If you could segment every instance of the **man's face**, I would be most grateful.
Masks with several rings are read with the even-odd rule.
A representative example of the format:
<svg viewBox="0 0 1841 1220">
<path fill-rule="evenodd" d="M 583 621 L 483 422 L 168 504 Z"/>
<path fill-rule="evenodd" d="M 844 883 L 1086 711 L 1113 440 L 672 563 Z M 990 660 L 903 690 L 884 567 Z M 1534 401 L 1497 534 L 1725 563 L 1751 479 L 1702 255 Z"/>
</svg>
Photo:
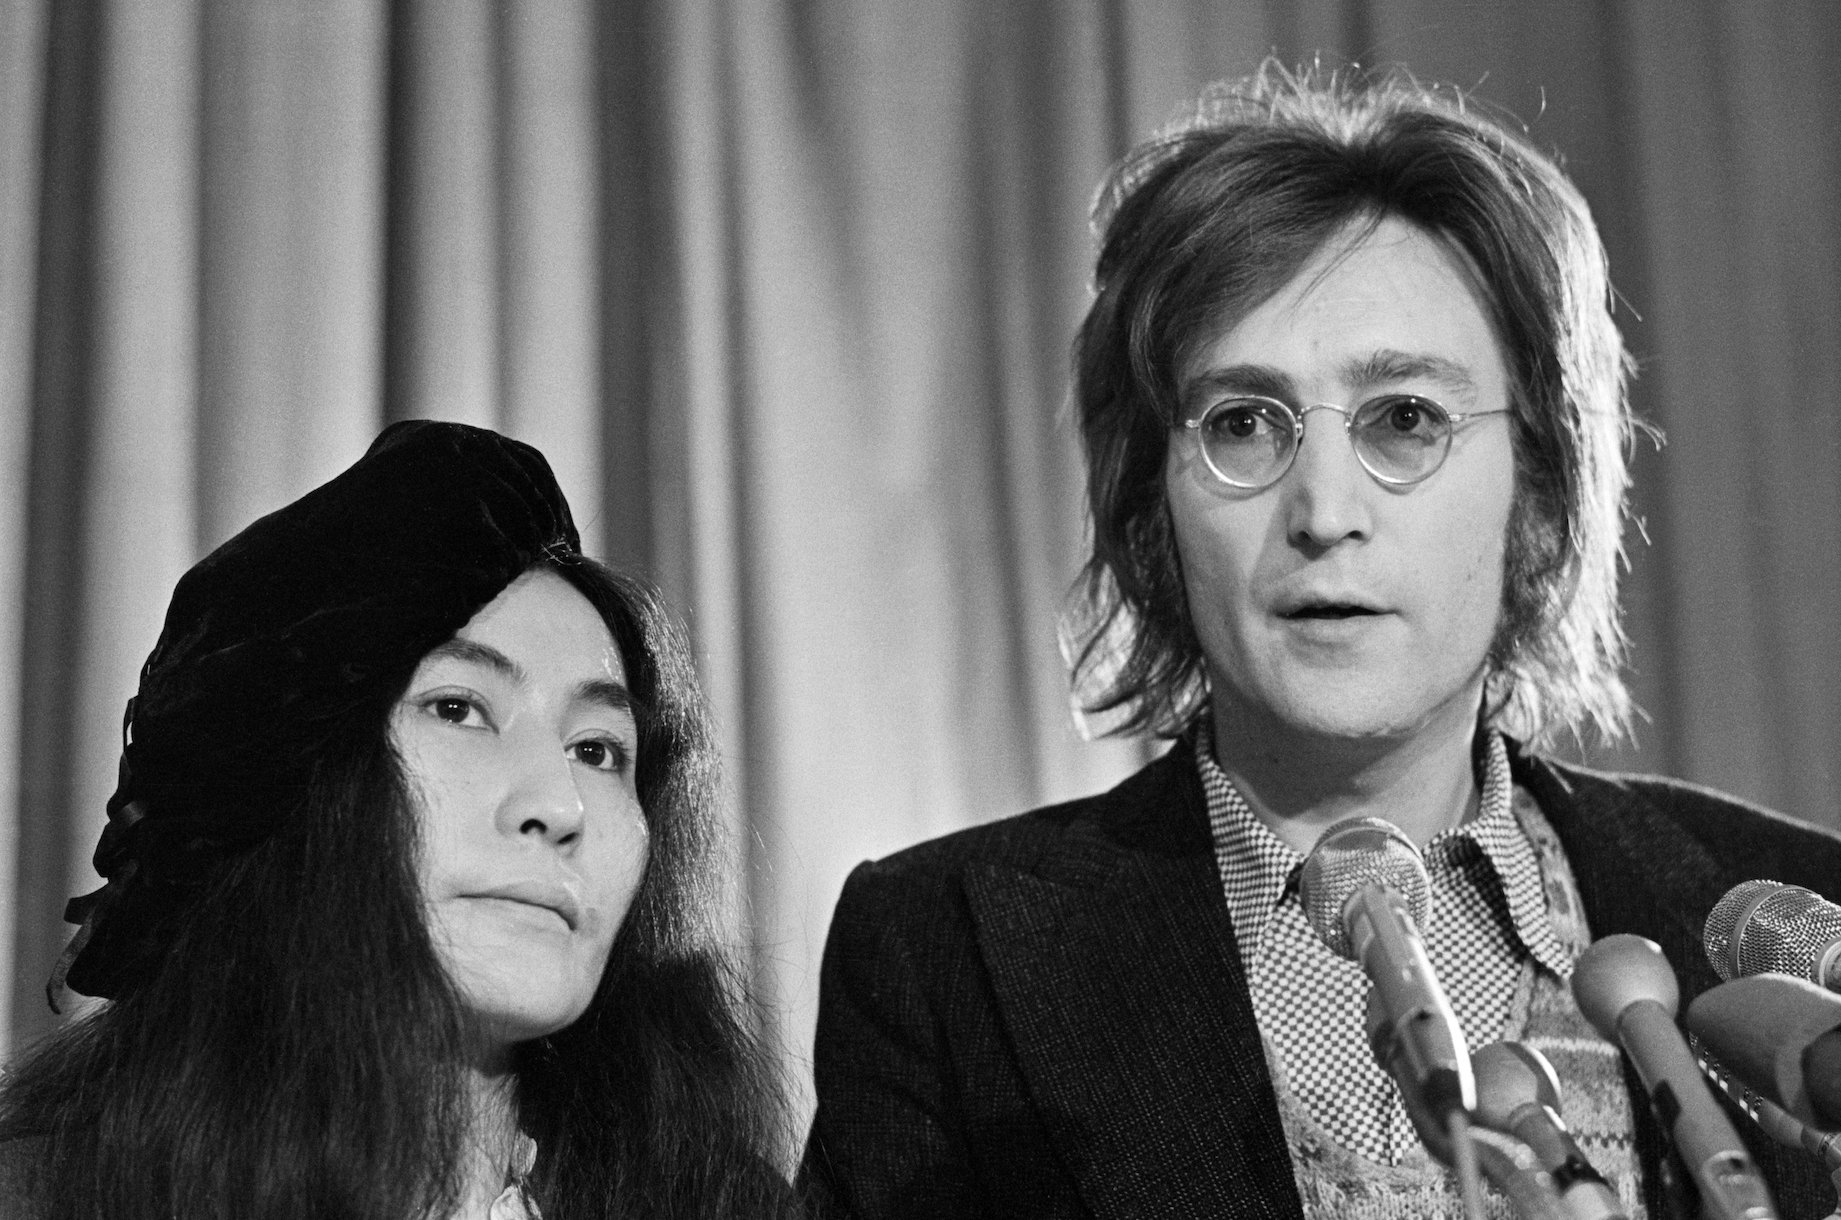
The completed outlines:
<svg viewBox="0 0 1841 1220">
<path fill-rule="evenodd" d="M 1500 613 L 1505 536 L 1514 489 L 1509 416 L 1458 423 L 1446 461 L 1428 480 L 1405 488 L 1382 485 L 1361 466 L 1339 413 L 1311 411 L 1294 464 L 1275 484 L 1250 493 L 1219 482 L 1205 464 L 1193 429 L 1172 433 L 1164 478 L 1193 621 L 1206 657 L 1219 728 L 1254 734 L 1271 749 L 1304 737 L 1406 741 L 1440 731 L 1467 732 L 1478 711 L 1488 651 Z M 1444 241 L 1391 217 L 1351 246 L 1359 227 L 1335 237 L 1281 290 L 1198 351 L 1178 376 L 1185 418 L 1197 418 L 1213 401 L 1238 393 L 1279 398 L 1296 411 L 1321 402 L 1351 408 L 1380 394 L 1409 393 L 1433 399 L 1457 415 L 1509 406 L 1507 368 L 1470 263 Z"/>
</svg>

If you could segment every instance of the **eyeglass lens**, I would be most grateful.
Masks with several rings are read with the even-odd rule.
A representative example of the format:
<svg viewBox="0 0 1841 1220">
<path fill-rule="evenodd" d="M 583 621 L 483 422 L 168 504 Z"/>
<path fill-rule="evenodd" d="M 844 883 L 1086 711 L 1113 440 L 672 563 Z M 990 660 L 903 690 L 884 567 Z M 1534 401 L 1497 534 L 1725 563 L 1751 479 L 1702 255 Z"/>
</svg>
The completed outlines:
<svg viewBox="0 0 1841 1220">
<path fill-rule="evenodd" d="M 1294 457 L 1303 428 L 1298 415 L 1277 400 L 1238 397 L 1217 403 L 1202 417 L 1200 431 L 1206 459 L 1217 474 L 1230 483 L 1251 488 L 1263 487 L 1282 476 Z M 1412 483 L 1429 476 L 1443 460 L 1453 429 L 1448 415 L 1438 403 L 1417 396 L 1391 395 L 1368 400 L 1355 409 L 1346 426 L 1360 462 L 1376 477 L 1391 483 Z"/>
</svg>

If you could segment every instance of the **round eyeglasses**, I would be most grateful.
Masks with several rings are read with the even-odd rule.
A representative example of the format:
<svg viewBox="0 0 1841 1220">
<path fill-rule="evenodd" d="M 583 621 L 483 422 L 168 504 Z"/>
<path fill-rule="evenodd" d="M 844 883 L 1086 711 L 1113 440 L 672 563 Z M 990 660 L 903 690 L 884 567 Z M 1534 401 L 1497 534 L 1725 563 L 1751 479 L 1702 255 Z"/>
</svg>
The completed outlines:
<svg viewBox="0 0 1841 1220">
<path fill-rule="evenodd" d="M 1197 433 L 1203 458 L 1214 476 L 1233 487 L 1258 491 L 1275 483 L 1290 469 L 1302 442 L 1307 414 L 1322 409 L 1339 413 L 1360 463 L 1377 481 L 1390 486 L 1409 486 L 1425 480 L 1441 467 L 1449 451 L 1455 426 L 1470 419 L 1510 413 L 1508 408 L 1453 414 L 1435 401 L 1418 395 L 1390 394 L 1370 399 L 1351 409 L 1329 404 L 1316 404 L 1295 410 L 1280 400 L 1259 396 L 1232 397 L 1215 402 L 1198 417 L 1187 421 L 1184 427 Z"/>
</svg>

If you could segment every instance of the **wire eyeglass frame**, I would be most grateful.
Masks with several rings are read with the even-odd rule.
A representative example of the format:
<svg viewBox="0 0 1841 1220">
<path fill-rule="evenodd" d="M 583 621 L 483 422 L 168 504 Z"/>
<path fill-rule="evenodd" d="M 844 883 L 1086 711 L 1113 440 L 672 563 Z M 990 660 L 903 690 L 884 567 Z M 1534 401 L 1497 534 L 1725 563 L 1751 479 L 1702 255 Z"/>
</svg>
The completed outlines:
<svg viewBox="0 0 1841 1220">
<path fill-rule="evenodd" d="M 1480 417 L 1512 414 L 1511 408 L 1455 413 L 1436 401 L 1421 395 L 1391 393 L 1370 398 L 1352 408 L 1321 402 L 1295 409 L 1280 400 L 1260 395 L 1237 395 L 1214 402 L 1198 416 L 1184 422 L 1184 429 L 1194 432 L 1203 460 L 1218 481 L 1240 490 L 1258 491 L 1277 483 L 1291 469 L 1303 441 L 1308 413 L 1320 410 L 1334 411 L 1343 417 L 1344 430 L 1362 467 L 1377 481 L 1392 488 L 1410 487 L 1431 478 L 1445 463 L 1457 426 Z M 1288 450 L 1276 461 L 1270 476 L 1257 480 L 1231 476 L 1218 463 L 1207 442 L 1207 427 L 1230 409 L 1251 411 L 1270 426 L 1282 427 L 1290 438 Z M 1392 410 L 1403 407 L 1418 410 L 1431 428 L 1431 436 L 1422 439 L 1425 452 L 1437 447 L 1423 471 L 1401 475 L 1376 466 L 1378 460 L 1365 450 L 1366 434 L 1357 435 L 1358 419 L 1366 426 L 1383 421 Z"/>
</svg>

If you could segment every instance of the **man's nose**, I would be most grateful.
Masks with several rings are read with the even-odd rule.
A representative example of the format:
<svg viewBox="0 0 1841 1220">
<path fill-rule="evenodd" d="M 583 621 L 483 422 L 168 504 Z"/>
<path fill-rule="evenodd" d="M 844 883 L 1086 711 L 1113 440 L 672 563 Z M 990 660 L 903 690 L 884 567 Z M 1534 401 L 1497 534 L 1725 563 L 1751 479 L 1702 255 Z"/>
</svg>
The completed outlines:
<svg viewBox="0 0 1841 1220">
<path fill-rule="evenodd" d="M 1293 465 L 1281 482 L 1286 498 L 1287 535 L 1294 544 L 1312 549 L 1326 549 L 1348 539 L 1365 539 L 1372 530 L 1372 494 L 1377 486 L 1356 455 L 1339 408 L 1313 405 L 1302 414 L 1303 433 Z"/>
</svg>

